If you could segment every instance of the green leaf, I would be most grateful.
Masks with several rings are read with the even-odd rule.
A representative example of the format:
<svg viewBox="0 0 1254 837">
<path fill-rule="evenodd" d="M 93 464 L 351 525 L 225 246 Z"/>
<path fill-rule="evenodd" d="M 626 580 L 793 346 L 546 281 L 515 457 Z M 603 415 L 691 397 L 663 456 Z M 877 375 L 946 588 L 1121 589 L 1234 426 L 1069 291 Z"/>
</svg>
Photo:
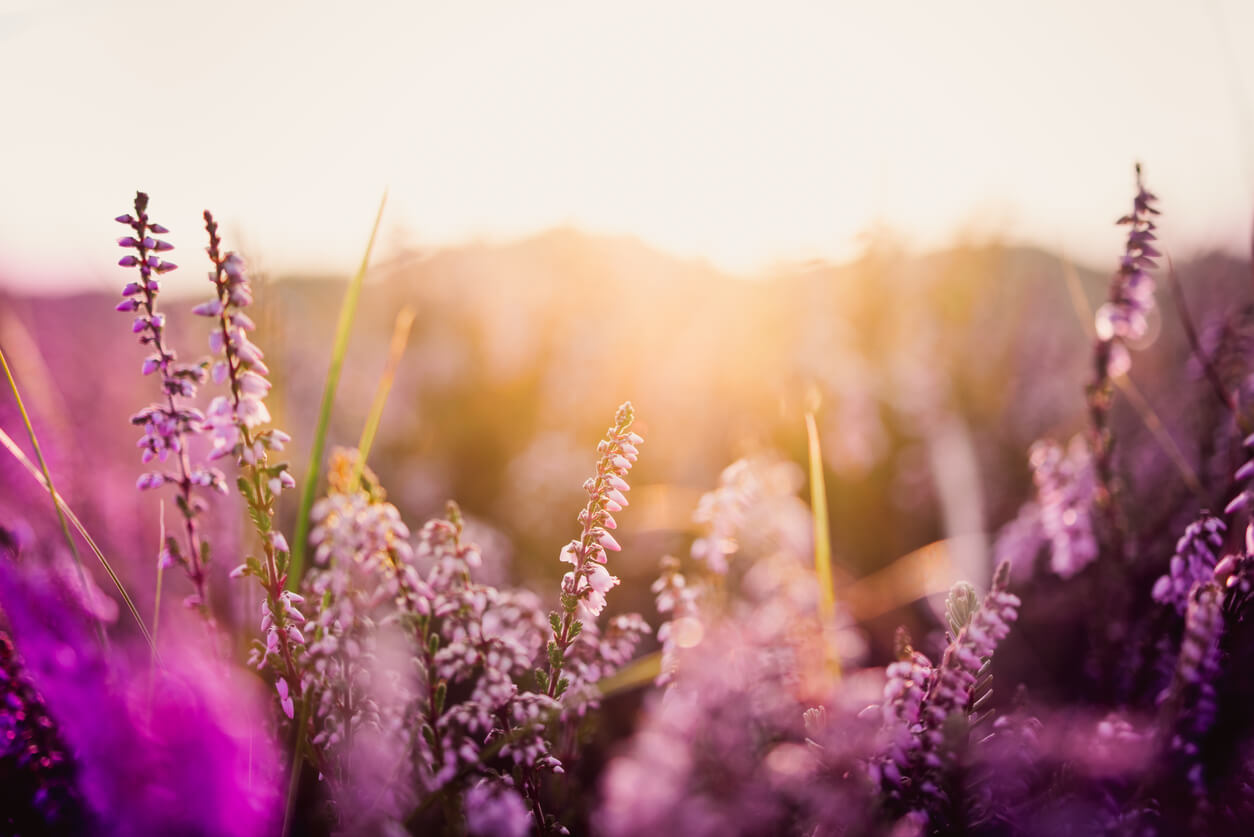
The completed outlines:
<svg viewBox="0 0 1254 837">
<path fill-rule="evenodd" d="M 572 622 L 568 640 L 573 640 L 582 632 L 583 626 L 583 622 L 576 620 Z"/>
<path fill-rule="evenodd" d="M 317 490 L 331 412 L 359 298 L 387 199 L 386 191 L 381 200 L 360 266 L 349 284 L 342 302 L 333 345 L 331 361 L 324 385 L 323 395 L 311 448 L 294 536 L 291 566 L 287 581 L 289 589 L 298 586 L 302 576 L 312 508 Z"/>
<path fill-rule="evenodd" d="M 435 691 L 434 702 L 434 713 L 437 718 L 442 714 L 447 691 L 447 681 L 442 679 L 438 684 Z"/>
</svg>

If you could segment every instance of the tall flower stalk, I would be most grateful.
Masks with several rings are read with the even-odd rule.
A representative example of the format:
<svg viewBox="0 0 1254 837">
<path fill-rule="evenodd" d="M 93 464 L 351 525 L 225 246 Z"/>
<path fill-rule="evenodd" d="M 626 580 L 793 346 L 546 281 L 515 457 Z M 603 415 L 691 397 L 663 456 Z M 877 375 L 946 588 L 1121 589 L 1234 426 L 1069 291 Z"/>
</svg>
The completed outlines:
<svg viewBox="0 0 1254 837">
<path fill-rule="evenodd" d="M 208 407 L 206 423 L 213 445 L 212 458 L 234 455 L 241 469 L 237 483 L 261 543 L 263 559 L 251 558 L 231 574 L 257 576 L 267 597 L 262 606 L 262 628 L 266 643 L 255 649 L 251 662 L 261 668 L 269 666 L 276 672 L 275 686 L 283 713 L 291 720 L 303 698 L 299 661 L 306 642 L 299 626 L 306 621 L 298 606 L 304 597 L 285 589 L 289 546 L 274 524 L 277 500 L 283 490 L 295 486 L 286 463 L 269 464 L 269 453 L 281 451 L 291 437 L 276 428 L 258 429 L 271 420 L 263 400 L 270 387 L 261 350 L 247 338 L 255 326 L 243 309 L 254 300 L 242 259 L 236 253 L 222 251 L 217 224 L 209 210 L 203 214 L 209 238 L 208 253 L 214 268 L 210 275 L 216 297 L 193 308 L 194 313 L 216 320 L 209 342 L 215 358 L 211 371 L 214 381 L 228 384 L 229 395 L 215 397 Z"/>
<path fill-rule="evenodd" d="M 1127 343 L 1141 340 L 1148 331 L 1148 319 L 1155 306 L 1154 297 L 1155 283 L 1149 271 L 1157 267 L 1155 259 L 1161 255 L 1154 246 L 1156 225 L 1151 218 L 1160 212 L 1155 206 L 1157 197 L 1145 188 L 1139 163 L 1136 167 L 1136 190 L 1132 211 L 1116 222 L 1129 228 L 1124 251 L 1117 270 L 1110 282 L 1108 300 L 1095 313 L 1094 378 L 1087 391 L 1089 413 L 1092 426 L 1094 463 L 1098 479 L 1097 501 L 1111 526 L 1113 543 L 1121 552 L 1119 516 L 1114 502 L 1118 492 L 1113 465 L 1113 439 L 1109 426 L 1114 380 L 1127 373 L 1132 365 Z"/>
<path fill-rule="evenodd" d="M 160 289 L 160 276 L 178 267 L 157 255 L 174 248 L 158 236 L 168 233 L 168 228 L 149 219 L 147 193 L 137 192 L 134 202 L 134 214 L 125 214 L 114 219 L 131 228 L 134 234 L 118 239 L 118 246 L 135 251 L 121 258 L 119 266 L 138 269 L 140 281 L 127 283 L 122 293 L 124 298 L 115 310 L 136 313 L 132 329 L 141 343 L 153 350 L 143 361 L 142 374 L 160 373 L 163 398 L 132 416 L 131 422 L 145 429 L 138 444 L 143 462 L 165 461 L 173 452 L 178 470 L 144 473 L 137 482 L 139 490 L 154 489 L 169 483 L 176 488 L 176 505 L 182 517 L 186 542 L 185 551 L 174 537 L 167 537 L 161 556 L 162 567 L 177 563 L 183 566 L 195 590 L 187 601 L 212 622 L 206 572 L 210 546 L 199 534 L 198 518 L 207 506 L 195 493 L 197 488 L 207 488 L 226 493 L 225 481 L 218 469 L 192 465 L 188 450 L 188 440 L 206 429 L 205 415 L 188 404 L 206 377 L 205 364 L 180 364 L 165 335 L 165 315 L 158 310 L 157 299 Z"/>
<path fill-rule="evenodd" d="M 619 583 L 619 578 L 610 575 L 606 567 L 607 551 L 619 551 L 620 547 L 611 532 L 617 525 L 612 515 L 628 505 L 625 493 L 630 489 L 625 478 L 638 456 L 637 446 L 643 442 L 642 437 L 630 430 L 635 417 L 631 402 L 626 402 L 617 409 L 614 423 L 598 446 L 599 458 L 595 475 L 583 484 L 590 500 L 577 518 L 582 526 L 581 536 L 562 548 L 560 559 L 574 566 L 563 578 L 561 592 L 561 613 L 554 612 L 550 616 L 553 633 L 547 648 L 548 670 L 542 674 L 540 686 L 550 698 L 558 698 L 570 682 L 562 676 L 568 650 L 583 628 L 583 619 L 595 620 L 604 608 L 606 593 Z"/>
</svg>

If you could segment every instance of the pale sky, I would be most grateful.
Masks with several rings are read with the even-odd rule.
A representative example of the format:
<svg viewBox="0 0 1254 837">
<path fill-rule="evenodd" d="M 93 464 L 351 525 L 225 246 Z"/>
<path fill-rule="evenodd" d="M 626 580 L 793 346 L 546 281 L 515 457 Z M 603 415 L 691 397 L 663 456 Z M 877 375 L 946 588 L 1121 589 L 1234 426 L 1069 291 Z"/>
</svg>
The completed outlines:
<svg viewBox="0 0 1254 837">
<path fill-rule="evenodd" d="M 853 255 L 861 231 L 885 223 L 919 247 L 938 247 L 965 233 L 1038 243 L 1099 266 L 1115 263 L 1121 232 L 1110 224 L 1130 202 L 1133 161 L 1140 160 L 1163 205 L 1165 243 L 1178 257 L 1215 246 L 1245 252 L 1254 208 L 1254 33 L 1254 3 L 1232 0 L 1150 2 L 974 0 L 842 2 L 443 0 L 356 2 L 0 0 L 0 283 L 25 287 L 112 287 L 117 284 L 114 216 L 127 210 L 136 187 L 152 193 L 152 211 L 193 266 L 202 243 L 199 212 L 212 207 L 232 242 L 276 270 L 350 271 L 359 257 L 381 192 L 390 189 L 382 248 L 515 238 L 563 223 L 600 233 L 635 235 L 656 246 L 745 274 L 780 260 Z M 170 275 L 189 282 L 201 278 L 199 269 Z"/>
</svg>

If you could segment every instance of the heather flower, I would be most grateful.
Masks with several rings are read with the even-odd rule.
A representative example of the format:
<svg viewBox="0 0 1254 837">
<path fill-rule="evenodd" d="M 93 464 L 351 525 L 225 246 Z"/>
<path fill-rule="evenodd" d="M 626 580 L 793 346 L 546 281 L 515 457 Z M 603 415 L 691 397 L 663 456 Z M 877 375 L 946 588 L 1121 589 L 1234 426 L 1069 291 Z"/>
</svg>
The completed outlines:
<svg viewBox="0 0 1254 837">
<path fill-rule="evenodd" d="M 885 669 L 886 680 L 883 690 L 883 700 L 879 708 L 882 715 L 882 735 L 884 739 L 880 755 L 868 763 L 868 770 L 872 779 L 883 786 L 886 792 L 893 795 L 900 794 L 904 780 L 909 774 L 922 741 L 917 734 L 923 721 L 922 710 L 925 695 L 934 671 L 929 659 L 912 648 L 904 629 L 899 629 L 896 640 L 897 659 Z"/>
<path fill-rule="evenodd" d="M 1196 584 L 1189 594 L 1184 633 L 1172 683 L 1161 698 L 1171 725 L 1165 747 L 1178 766 L 1188 789 L 1196 802 L 1196 816 L 1204 816 L 1208 808 L 1208 779 L 1201 753 L 1207 736 L 1214 724 L 1218 713 L 1217 682 L 1220 672 L 1220 641 L 1224 630 L 1222 589 L 1215 583 Z"/>
<path fill-rule="evenodd" d="M 49 714 L 43 698 L 31 682 L 6 630 L 0 623 L 0 831 L 7 833 L 65 833 L 84 830 L 87 816 L 78 788 L 75 761 L 66 747 L 56 723 Z"/>
<path fill-rule="evenodd" d="M 516 790 L 504 784 L 485 780 L 477 784 L 467 792 L 465 802 L 468 833 L 477 837 L 524 837 L 532 832 L 533 822 L 532 815 L 525 802 Z"/>
<path fill-rule="evenodd" d="M 938 806 L 948 796 L 949 769 L 958 757 L 953 747 L 955 723 L 974 726 L 987 698 L 987 666 L 998 644 L 1009 633 L 1010 625 L 1017 617 L 1020 599 L 1006 590 L 1010 568 L 1004 564 L 997 569 L 991 588 L 972 613 L 968 596 L 959 591 L 950 600 L 950 630 L 956 631 L 932 677 L 919 709 L 918 741 L 903 763 L 891 759 L 894 770 L 907 777 L 916 801 L 909 803 L 915 810 L 930 810 L 940 822 L 945 819 Z"/>
<path fill-rule="evenodd" d="M 1250 455 L 1254 448 L 1254 433 L 1244 439 L 1243 446 L 1244 461 L 1234 474 L 1234 481 L 1241 487 L 1239 493 L 1225 506 L 1224 513 L 1230 515 L 1250 507 L 1252 498 L 1254 498 L 1254 455 Z"/>
<path fill-rule="evenodd" d="M 625 477 L 638 456 L 637 446 L 643 442 L 642 437 L 629 430 L 634 419 L 633 406 L 627 401 L 617 411 L 614 423 L 598 446 L 599 458 L 595 475 L 586 481 L 584 487 L 589 495 L 589 502 L 579 515 L 583 530 L 580 538 L 572 541 L 562 549 L 559 559 L 574 566 L 562 580 L 562 614 L 552 613 L 553 633 L 548 648 L 548 669 L 541 686 L 551 698 L 558 698 L 570 683 L 569 679 L 561 677 L 567 651 L 586 623 L 594 623 L 604 607 L 606 592 L 620 582 L 605 569 L 608 551 L 620 551 L 620 546 L 610 532 L 618 527 L 612 515 L 629 505 L 624 492 L 630 490 Z"/>
<path fill-rule="evenodd" d="M 665 685 L 672 680 L 679 665 L 679 657 L 683 650 L 699 644 L 703 631 L 698 608 L 698 590 L 689 584 L 680 570 L 679 560 L 670 555 L 663 557 L 661 574 L 651 585 L 658 612 L 670 617 L 658 627 L 657 638 L 662 647 L 661 669 L 656 681 L 658 685 Z"/>
<path fill-rule="evenodd" d="M 410 559 L 408 531 L 370 472 L 363 469 L 362 482 L 368 490 L 350 490 L 350 476 L 357 463 L 356 452 L 337 451 L 332 455 L 328 496 L 314 505 L 311 542 L 317 545 L 305 588 L 313 604 L 304 632 L 310 638 L 303 664 L 305 689 L 312 699 L 313 742 L 323 753 L 342 828 L 347 831 L 368 830 L 402 818 L 413 797 L 408 793 L 410 734 L 405 715 L 416 687 L 404 675 L 416 649 L 394 617 L 396 592 L 383 573 L 383 563 Z"/>
<path fill-rule="evenodd" d="M 1044 440 L 1034 443 L 1028 455 L 1037 489 L 1040 527 L 1050 546 L 1050 564 L 1053 571 L 1064 579 L 1074 576 L 1095 560 L 1098 554 L 1098 545 L 1094 530 L 1091 512 L 1095 490 L 1095 477 L 1090 454 L 1082 438 L 1078 436 L 1073 438 L 1065 453 L 1058 443 Z"/>
<path fill-rule="evenodd" d="M 690 551 L 691 557 L 715 576 L 726 575 L 732 557 L 757 543 L 768 549 L 780 548 L 798 552 L 808 549 L 810 523 L 807 510 L 799 503 L 796 493 L 802 482 L 800 471 L 794 463 L 765 456 L 736 460 L 722 471 L 717 487 L 700 498 L 692 518 L 702 533 L 694 540 Z"/>
<path fill-rule="evenodd" d="M 116 310 L 136 313 L 132 331 L 139 335 L 140 343 L 153 349 L 141 365 L 144 376 L 160 371 L 164 399 L 145 408 L 131 417 L 131 422 L 145 428 L 139 444 L 145 464 L 157 459 L 164 464 L 172 452 L 176 458 L 176 471 L 152 471 L 140 476 L 137 486 L 141 490 L 154 489 L 169 483 L 177 488 L 177 505 L 184 522 L 186 545 L 182 548 L 173 536 L 166 539 L 162 560 L 182 564 L 196 591 L 187 601 L 209 617 L 206 566 L 209 556 L 207 544 L 199 536 L 197 519 L 206 507 L 203 499 L 196 495 L 195 489 L 204 488 L 227 493 L 224 477 L 217 469 L 193 464 L 188 451 L 189 439 L 207 430 L 205 415 L 188 403 L 206 377 L 205 364 L 180 364 L 165 335 L 165 315 L 156 309 L 160 287 L 159 276 L 178 267 L 156 255 L 173 247 L 157 236 L 169 231 L 161 225 L 151 221 L 147 213 L 148 195 L 138 191 L 134 204 L 134 212 L 115 219 L 131 228 L 134 234 L 119 239 L 118 246 L 136 251 L 118 261 L 120 266 L 139 269 L 139 281 L 127 284 Z"/>
<path fill-rule="evenodd" d="M 1168 572 L 1157 580 L 1151 593 L 1155 601 L 1173 606 L 1183 616 L 1188 605 L 1190 591 L 1197 584 L 1205 584 L 1214 580 L 1216 561 L 1225 541 L 1226 526 L 1221 519 L 1204 511 L 1198 519 L 1190 523 L 1176 544 L 1175 553 L 1171 559 Z"/>
<path fill-rule="evenodd" d="M 283 489 L 293 487 L 294 481 L 284 464 L 267 466 L 268 451 L 281 451 L 291 437 L 276 428 L 260 430 L 272 420 L 263 400 L 271 386 L 266 377 L 270 372 L 263 360 L 263 353 L 247 336 L 256 326 L 242 309 L 254 301 L 242 258 L 232 252 L 222 253 L 217 224 L 208 210 L 204 217 L 210 241 L 208 253 L 214 269 L 210 276 L 215 289 L 215 298 L 196 307 L 194 313 L 214 319 L 215 325 L 210 337 L 210 352 L 221 357 L 213 362 L 212 375 L 215 382 L 229 384 L 229 396 L 217 396 L 208 407 L 206 423 L 213 445 L 212 458 L 235 454 L 241 465 L 257 467 L 258 485 L 263 503 L 267 494 L 277 496 Z"/>
<path fill-rule="evenodd" d="M 1106 377 L 1115 377 L 1126 372 L 1130 364 L 1125 346 L 1126 341 L 1140 341 L 1148 332 L 1148 318 L 1154 307 L 1154 281 L 1148 271 L 1158 266 L 1154 259 L 1161 255 L 1154 246 L 1156 226 L 1151 217 L 1160 214 L 1154 206 L 1158 198 L 1144 188 L 1139 164 L 1136 168 L 1137 193 L 1134 199 L 1132 212 L 1120 218 L 1117 224 L 1129 226 L 1125 251 L 1118 270 L 1111 282 L 1109 300 L 1098 309 L 1094 318 L 1098 338 L 1106 347 L 1104 353 L 1105 367 L 1098 371 Z"/>
</svg>

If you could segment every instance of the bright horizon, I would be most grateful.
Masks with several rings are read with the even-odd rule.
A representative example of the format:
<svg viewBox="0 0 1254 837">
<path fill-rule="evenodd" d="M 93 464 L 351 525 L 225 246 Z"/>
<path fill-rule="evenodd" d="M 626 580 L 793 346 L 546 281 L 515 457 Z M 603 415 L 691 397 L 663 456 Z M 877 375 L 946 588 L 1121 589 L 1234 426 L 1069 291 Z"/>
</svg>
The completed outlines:
<svg viewBox="0 0 1254 837">
<path fill-rule="evenodd" d="M 326 3 L 111 3 L 107 9 L 79 0 L 0 0 L 0 106 L 11 118 L 0 145 L 0 284 L 28 289 L 111 288 L 117 284 L 112 217 L 125 211 L 136 188 L 145 189 L 180 252 L 200 250 L 200 211 L 213 208 L 231 243 L 276 272 L 348 272 L 356 265 L 383 188 L 391 192 L 378 252 L 383 258 L 404 244 L 438 248 L 474 239 L 513 239 L 564 224 L 599 234 L 636 236 L 651 245 L 743 274 L 791 259 L 851 257 L 866 230 L 886 224 L 919 250 L 974 236 L 1037 244 L 1098 267 L 1113 264 L 1122 239 L 1112 223 L 1131 201 L 1133 162 L 1140 160 L 1164 210 L 1163 241 L 1176 257 L 1215 248 L 1247 253 L 1254 206 L 1254 61 L 1235 50 L 1239 32 L 1254 32 L 1254 7 L 1229 0 L 1201 3 L 913 3 L 635 3 L 627 10 L 576 2 L 365 3 L 348 18 Z M 179 283 L 196 281 L 200 271 L 179 271 Z"/>
</svg>

